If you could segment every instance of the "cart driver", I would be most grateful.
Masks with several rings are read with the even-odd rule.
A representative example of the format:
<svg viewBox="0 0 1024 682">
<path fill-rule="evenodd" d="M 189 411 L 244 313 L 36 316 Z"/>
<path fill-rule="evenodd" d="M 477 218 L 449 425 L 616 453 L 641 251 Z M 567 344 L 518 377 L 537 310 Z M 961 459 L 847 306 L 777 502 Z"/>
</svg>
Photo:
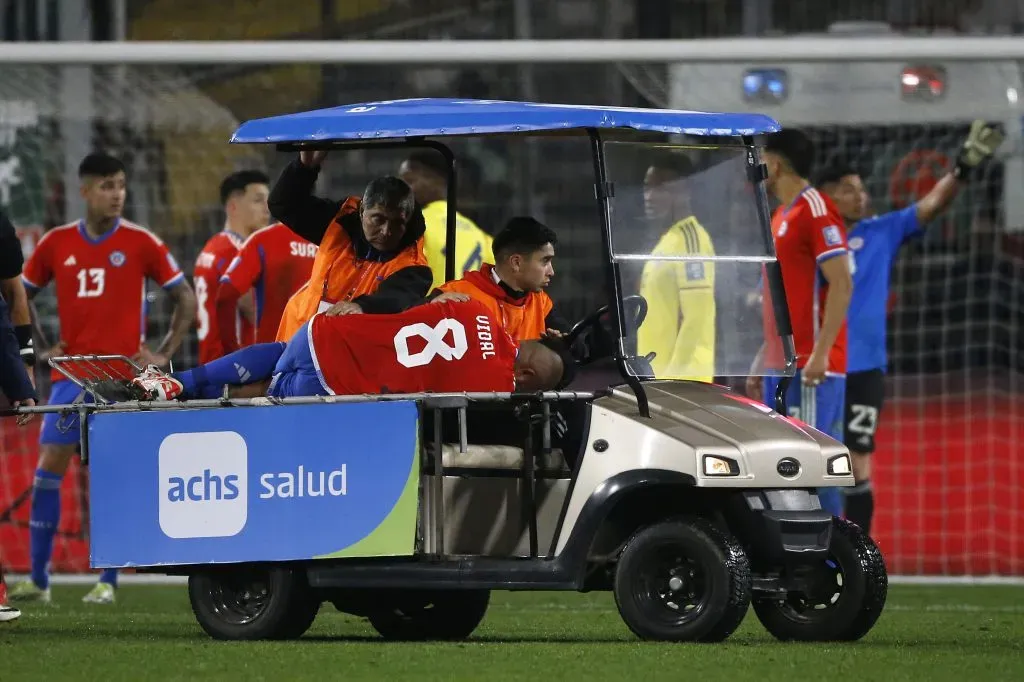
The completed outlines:
<svg viewBox="0 0 1024 682">
<path fill-rule="evenodd" d="M 495 265 L 485 264 L 478 270 L 468 272 L 460 279 L 445 283 L 433 292 L 433 302 L 477 300 L 487 306 L 494 317 L 502 322 L 504 328 L 516 341 L 560 336 L 569 326 L 558 313 L 551 298 L 544 290 L 549 284 L 554 274 L 553 261 L 557 239 L 555 232 L 532 217 L 513 217 L 494 238 L 493 247 Z"/>
<path fill-rule="evenodd" d="M 422 305 L 400 313 L 358 317 L 317 314 L 299 329 L 287 344 L 276 342 L 250 346 L 191 370 L 168 374 L 152 366 L 130 382 L 153 399 L 164 400 L 220 397 L 224 386 L 242 386 L 231 391 L 233 397 L 278 397 L 435 392 L 527 392 L 549 390 L 571 381 L 574 366 L 567 352 L 556 350 L 555 340 L 514 341 L 495 320 L 487 306 L 477 301 Z"/>
<path fill-rule="evenodd" d="M 429 290 L 432 274 L 423 251 L 424 220 L 416 208 L 412 189 L 398 177 L 381 177 L 370 182 L 361 197 L 348 197 L 343 203 L 318 197 L 311 194 L 327 151 L 304 151 L 282 173 L 267 200 L 272 215 L 301 237 L 319 246 L 308 283 L 294 294 L 285 308 L 275 340 L 286 343 L 301 326 L 320 311 L 328 316 L 397 313 L 419 304 Z"/>
</svg>

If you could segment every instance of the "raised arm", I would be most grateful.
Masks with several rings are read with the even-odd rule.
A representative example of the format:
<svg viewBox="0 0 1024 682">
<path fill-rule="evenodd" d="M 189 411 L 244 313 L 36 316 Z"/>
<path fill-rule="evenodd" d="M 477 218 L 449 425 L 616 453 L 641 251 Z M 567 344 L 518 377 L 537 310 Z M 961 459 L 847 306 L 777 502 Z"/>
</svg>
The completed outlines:
<svg viewBox="0 0 1024 682">
<path fill-rule="evenodd" d="M 302 238 L 319 245 L 340 207 L 340 203 L 317 197 L 312 194 L 326 152 L 302 152 L 299 159 L 294 160 L 286 166 L 270 193 L 268 200 L 268 206 L 272 215 Z"/>
</svg>

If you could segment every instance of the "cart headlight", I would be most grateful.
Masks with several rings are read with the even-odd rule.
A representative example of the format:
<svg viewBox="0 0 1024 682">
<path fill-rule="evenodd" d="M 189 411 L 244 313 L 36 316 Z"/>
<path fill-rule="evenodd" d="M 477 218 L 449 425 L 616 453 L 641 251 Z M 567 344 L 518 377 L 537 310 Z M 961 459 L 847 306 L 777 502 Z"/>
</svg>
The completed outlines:
<svg viewBox="0 0 1024 682">
<path fill-rule="evenodd" d="M 849 455 L 842 455 L 830 458 L 827 462 L 827 473 L 830 475 L 847 475 L 851 473 L 851 463 Z"/>
<path fill-rule="evenodd" d="M 703 471 L 706 476 L 735 476 L 739 474 L 739 467 L 737 462 L 730 458 L 720 456 L 708 455 L 703 455 Z"/>
<path fill-rule="evenodd" d="M 773 68 L 748 69 L 744 74 L 742 81 L 743 96 L 746 101 L 766 104 L 779 103 L 786 99 L 788 94 L 788 77 L 785 70 Z"/>
</svg>

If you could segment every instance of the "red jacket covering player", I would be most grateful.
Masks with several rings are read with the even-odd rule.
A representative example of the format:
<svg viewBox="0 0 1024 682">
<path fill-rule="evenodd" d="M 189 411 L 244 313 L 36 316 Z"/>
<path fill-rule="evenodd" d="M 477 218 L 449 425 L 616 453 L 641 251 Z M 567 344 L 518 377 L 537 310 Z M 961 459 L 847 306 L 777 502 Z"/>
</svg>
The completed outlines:
<svg viewBox="0 0 1024 682">
<path fill-rule="evenodd" d="M 27 287 L 38 290 L 55 281 L 61 339 L 65 354 L 116 354 L 132 357 L 139 351 L 144 334 L 143 303 L 146 278 L 152 279 L 167 290 L 183 280 L 184 276 L 165 244 L 153 233 L 124 219 L 120 219 L 111 231 L 99 239 L 90 238 L 81 221 L 54 228 L 45 234 L 26 263 L 22 277 Z M 55 382 L 65 377 L 54 369 L 50 374 Z"/>
<path fill-rule="evenodd" d="M 216 321 L 222 337 L 233 327 L 239 298 L 252 288 L 254 292 L 256 321 L 254 343 L 274 342 L 285 305 L 292 295 L 308 282 L 317 250 L 316 245 L 298 236 L 283 223 L 276 223 L 252 234 L 242 245 L 237 255 L 221 277 L 216 303 Z M 225 344 L 225 352 L 236 350 L 240 344 Z M 243 336 L 241 346 L 251 342 Z"/>
<path fill-rule="evenodd" d="M 513 391 L 516 385 L 515 363 L 520 348 L 493 317 L 487 306 L 475 300 L 466 302 L 423 305 L 401 313 L 388 315 L 334 316 L 316 315 L 305 327 L 313 361 L 324 389 L 331 394 L 442 392 Z"/>
<path fill-rule="evenodd" d="M 781 268 L 797 357 L 797 368 L 803 368 L 812 352 L 822 322 L 828 286 L 819 269 L 820 264 L 832 258 L 846 256 L 848 252 L 843 224 L 833 201 L 813 187 L 806 187 L 790 205 L 778 207 L 773 216 L 772 227 L 778 260 Z M 763 296 L 764 305 L 765 337 L 768 344 L 765 358 L 766 366 L 777 369 L 783 366 L 781 342 L 774 325 L 770 292 L 766 289 Z M 845 319 L 835 342 L 829 350 L 827 372 L 834 375 L 846 375 L 847 330 Z"/>
</svg>

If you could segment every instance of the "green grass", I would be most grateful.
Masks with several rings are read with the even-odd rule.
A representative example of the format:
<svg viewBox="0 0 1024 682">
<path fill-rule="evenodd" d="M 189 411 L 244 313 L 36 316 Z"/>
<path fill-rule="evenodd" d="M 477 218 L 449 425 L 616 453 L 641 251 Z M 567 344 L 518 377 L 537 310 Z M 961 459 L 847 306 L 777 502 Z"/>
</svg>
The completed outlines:
<svg viewBox="0 0 1024 682">
<path fill-rule="evenodd" d="M 639 642 L 621 622 L 610 594 L 494 593 L 487 618 L 471 639 L 463 643 L 399 644 L 382 642 L 363 620 L 339 613 L 326 604 L 312 629 L 300 641 L 283 643 L 220 643 L 208 639 L 193 619 L 183 587 L 123 586 L 116 606 L 86 606 L 79 601 L 88 587 L 55 586 L 53 606 L 29 605 L 19 621 L 0 626 L 0 680 L 205 680 L 209 679 L 270 680 L 510 680 L 590 682 L 594 680 L 692 680 L 696 682 L 755 680 L 855 680 L 859 682 L 913 680 L 1024 680 L 1024 587 L 891 587 L 887 608 L 875 629 L 859 643 L 822 645 L 780 644 L 769 637 L 752 614 L 725 645 L 676 645 Z"/>
</svg>

